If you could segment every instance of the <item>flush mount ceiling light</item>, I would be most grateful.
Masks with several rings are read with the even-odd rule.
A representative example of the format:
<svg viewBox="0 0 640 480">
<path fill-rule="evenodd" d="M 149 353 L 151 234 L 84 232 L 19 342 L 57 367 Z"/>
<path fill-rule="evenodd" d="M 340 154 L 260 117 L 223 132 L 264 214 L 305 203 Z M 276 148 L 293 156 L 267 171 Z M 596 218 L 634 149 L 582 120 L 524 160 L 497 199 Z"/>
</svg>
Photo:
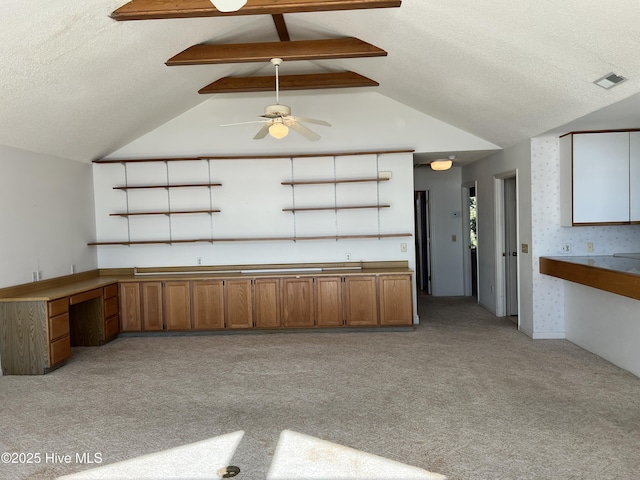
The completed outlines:
<svg viewBox="0 0 640 480">
<path fill-rule="evenodd" d="M 211 2 L 215 8 L 221 12 L 232 12 L 237 11 L 244 6 L 247 2 L 247 0 L 211 0 Z"/>
<path fill-rule="evenodd" d="M 609 89 L 627 80 L 627 78 L 612 72 L 592 82 L 605 89 Z"/>
<path fill-rule="evenodd" d="M 441 159 L 435 160 L 430 163 L 431 168 L 434 170 L 438 171 L 442 171 L 450 169 L 455 158 L 455 155 L 451 155 L 446 159 Z"/>
</svg>

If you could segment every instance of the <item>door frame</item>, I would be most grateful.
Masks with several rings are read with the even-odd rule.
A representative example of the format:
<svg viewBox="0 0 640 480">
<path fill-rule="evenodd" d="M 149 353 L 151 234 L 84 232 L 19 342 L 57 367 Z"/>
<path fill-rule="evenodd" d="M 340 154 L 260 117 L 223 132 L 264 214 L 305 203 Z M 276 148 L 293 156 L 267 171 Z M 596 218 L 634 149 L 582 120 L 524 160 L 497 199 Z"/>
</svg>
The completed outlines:
<svg viewBox="0 0 640 480">
<path fill-rule="evenodd" d="M 518 169 L 508 171 L 494 175 L 493 179 L 494 187 L 494 212 L 495 276 L 494 288 L 495 300 L 495 315 L 499 317 L 504 317 L 507 313 L 506 284 L 507 280 L 506 263 L 504 259 L 505 249 L 505 214 L 504 183 L 505 179 L 515 177 L 516 193 L 516 205 L 520 205 L 519 191 L 520 193 Z M 520 276 L 521 269 L 520 260 L 521 256 L 518 254 L 516 263 L 517 267 L 518 327 L 519 329 L 520 315 L 520 303 L 521 299 L 520 290 L 521 281 Z M 520 220 L 519 209 L 516 209 L 516 245 L 520 245 Z"/>
</svg>

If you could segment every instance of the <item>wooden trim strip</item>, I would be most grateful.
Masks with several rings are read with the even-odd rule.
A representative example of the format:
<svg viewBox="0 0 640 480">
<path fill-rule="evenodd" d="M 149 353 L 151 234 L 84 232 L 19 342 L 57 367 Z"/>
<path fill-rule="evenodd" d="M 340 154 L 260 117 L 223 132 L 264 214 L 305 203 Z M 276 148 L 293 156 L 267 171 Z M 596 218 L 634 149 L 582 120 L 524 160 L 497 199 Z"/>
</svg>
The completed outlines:
<svg viewBox="0 0 640 480">
<path fill-rule="evenodd" d="M 180 184 L 158 185 L 145 185 L 123 186 L 116 186 L 112 189 L 124 190 L 141 189 L 176 188 L 202 187 L 207 187 L 222 186 L 222 183 L 204 183 L 202 184 Z"/>
<path fill-rule="evenodd" d="M 328 153 L 301 154 L 277 155 L 247 155 L 243 156 L 237 155 L 224 155 L 214 156 L 216 155 L 185 158 L 184 157 L 164 158 L 117 159 L 104 159 L 94 160 L 93 163 L 102 164 L 125 163 L 160 162 L 179 161 L 217 160 L 243 160 L 293 158 L 311 158 L 340 156 L 377 155 L 404 153 L 415 153 L 414 149 L 403 149 L 402 150 L 372 151 Z"/>
<path fill-rule="evenodd" d="M 234 44 L 202 44 L 194 45 L 175 55 L 165 62 L 167 66 L 241 63 L 255 62 L 267 63 L 273 58 L 281 58 L 286 61 L 313 60 L 377 57 L 388 55 L 386 51 L 360 39 L 353 37 L 330 39 L 289 41 L 281 42 L 240 43 Z M 271 78 L 273 83 L 273 74 Z"/>
<path fill-rule="evenodd" d="M 158 215 L 173 215 L 192 214 L 215 213 L 220 213 L 222 210 L 195 210 L 193 211 L 158 211 L 123 213 L 112 213 L 108 215 L 112 216 L 116 216 L 125 217 L 135 216 Z"/>
<path fill-rule="evenodd" d="M 400 7 L 402 0 L 280 0 L 276 3 L 272 0 L 248 0 L 247 4 L 236 12 L 220 12 L 207 0 L 182 0 L 178 1 L 160 0 L 132 0 L 112 13 L 111 18 L 117 21 L 142 20 L 176 18 L 221 17 L 225 16 L 266 15 L 321 11 L 333 11 L 363 9 Z"/>
<path fill-rule="evenodd" d="M 279 76 L 279 87 L 280 91 L 303 90 L 370 87 L 376 87 L 380 84 L 374 80 L 351 71 L 342 72 Z M 274 76 L 258 76 L 256 77 L 224 77 L 202 88 L 197 93 L 202 94 L 238 93 L 255 92 L 266 92 L 275 90 Z"/>
<path fill-rule="evenodd" d="M 388 208 L 390 207 L 389 203 L 384 205 L 369 205 L 347 206 L 340 206 L 318 207 L 307 207 L 285 208 L 281 211 L 295 212 L 302 211 L 318 211 L 335 210 L 358 209 L 375 209 Z"/>
<path fill-rule="evenodd" d="M 354 183 L 375 182 L 389 181 L 389 178 L 372 177 L 370 178 L 364 178 L 344 179 L 322 180 L 291 181 L 286 181 L 280 183 L 283 185 L 304 185 L 327 184 Z"/>
<path fill-rule="evenodd" d="M 602 130 L 580 131 L 575 131 L 566 133 L 559 136 L 559 138 L 561 138 L 569 135 L 580 134 L 604 133 L 608 133 L 629 132 L 635 132 L 640 131 L 640 128 L 633 128 L 631 129 L 618 129 Z"/>
<path fill-rule="evenodd" d="M 396 233 L 392 234 L 375 234 L 353 235 L 342 235 L 287 237 L 255 237 L 233 238 L 194 239 L 153 240 L 137 241 L 120 241 L 98 242 L 93 242 L 86 244 L 89 246 L 143 245 L 160 244 L 168 244 L 201 243 L 238 242 L 278 241 L 296 241 L 319 240 L 361 239 L 370 238 L 378 239 L 400 237 L 409 237 L 414 236 L 410 233 Z"/>
</svg>

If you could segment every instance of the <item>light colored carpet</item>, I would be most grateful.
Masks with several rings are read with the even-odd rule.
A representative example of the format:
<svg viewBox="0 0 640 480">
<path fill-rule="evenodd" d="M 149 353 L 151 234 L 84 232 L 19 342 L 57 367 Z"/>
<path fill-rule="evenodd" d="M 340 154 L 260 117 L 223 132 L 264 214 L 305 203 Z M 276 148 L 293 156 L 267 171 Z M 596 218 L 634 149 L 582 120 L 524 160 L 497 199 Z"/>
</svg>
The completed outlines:
<svg viewBox="0 0 640 480">
<path fill-rule="evenodd" d="M 281 431 L 290 430 L 447 476 L 449 480 L 468 479 L 632 479 L 640 472 L 640 379 L 562 339 L 533 341 L 517 331 L 510 319 L 495 317 L 465 298 L 420 298 L 422 324 L 414 332 L 300 333 L 182 337 L 121 338 L 102 347 L 74 348 L 68 364 L 47 376 L 8 376 L 0 378 L 0 452 L 25 452 L 100 455 L 106 465 L 240 431 L 246 432 L 230 462 L 242 469 L 237 479 L 265 480 Z M 50 479 L 97 467 L 80 463 L 44 462 L 0 465 L 1 479 Z"/>
</svg>

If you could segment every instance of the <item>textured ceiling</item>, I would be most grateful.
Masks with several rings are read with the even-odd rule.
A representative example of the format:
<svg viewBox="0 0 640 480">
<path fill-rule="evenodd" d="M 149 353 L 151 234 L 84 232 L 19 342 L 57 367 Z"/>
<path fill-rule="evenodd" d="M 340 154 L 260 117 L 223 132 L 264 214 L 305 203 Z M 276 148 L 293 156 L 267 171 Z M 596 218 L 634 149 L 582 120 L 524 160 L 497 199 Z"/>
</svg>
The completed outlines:
<svg viewBox="0 0 640 480">
<path fill-rule="evenodd" d="M 559 126 L 640 92 L 640 1 L 620 0 L 612 3 L 590 0 L 516 2 L 505 0 L 404 0 L 400 8 L 284 15 L 293 40 L 354 36 L 389 51 L 389 57 L 317 61 L 306 63 L 290 62 L 287 72 L 352 70 L 380 82 L 377 92 L 502 147 L 506 147 Z M 206 100 L 217 98 L 196 94 L 198 89 L 223 76 L 273 73 L 269 65 L 248 64 L 166 67 L 166 60 L 191 45 L 204 42 L 229 43 L 278 40 L 270 16 L 256 16 L 117 22 L 108 17 L 125 0 L 63 0 L 44 2 L 40 0 L 3 0 L 0 4 L 0 66 L 0 144 L 83 161 L 102 157 Z M 612 70 L 630 79 L 607 92 L 591 82 Z"/>
</svg>

